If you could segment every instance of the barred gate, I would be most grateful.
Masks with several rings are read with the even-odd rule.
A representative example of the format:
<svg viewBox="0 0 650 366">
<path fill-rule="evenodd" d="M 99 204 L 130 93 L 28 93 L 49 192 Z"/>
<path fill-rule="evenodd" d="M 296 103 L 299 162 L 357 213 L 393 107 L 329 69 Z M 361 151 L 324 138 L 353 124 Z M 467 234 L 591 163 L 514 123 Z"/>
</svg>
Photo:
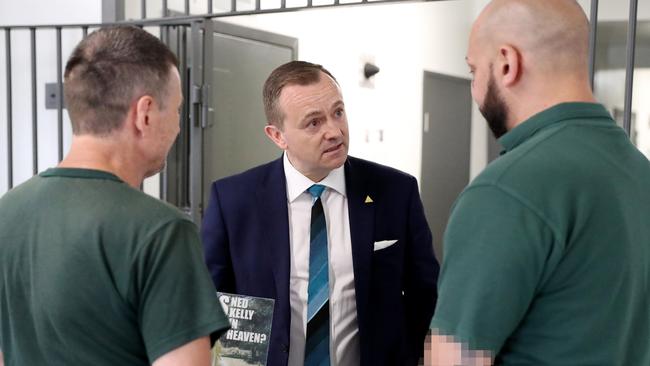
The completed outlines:
<svg viewBox="0 0 650 366">
<path fill-rule="evenodd" d="M 18 183 L 46 168 L 57 164 L 63 157 L 70 144 L 71 130 L 63 99 L 63 84 L 64 54 L 69 54 L 77 43 L 90 32 L 103 25 L 97 24 L 78 25 L 52 25 L 0 27 L 4 35 L 4 60 L 5 67 L 4 110 L 6 130 L 4 134 L 6 163 L 6 180 L 0 184 L 0 194 L 12 188 Z M 201 103 L 200 93 L 204 86 L 203 65 L 210 62 L 209 54 L 204 54 L 205 42 L 211 38 L 202 36 L 212 24 L 209 19 L 198 18 L 190 19 L 171 19 L 129 23 L 142 27 L 158 37 L 172 49 L 179 59 L 184 97 L 187 102 L 182 107 L 181 130 L 173 151 L 168 158 L 170 167 L 188 166 L 190 176 L 197 175 L 195 164 L 188 164 L 191 157 L 200 164 L 200 155 L 190 147 L 200 145 L 200 126 L 207 123 L 208 114 L 203 112 L 207 105 Z M 187 182 L 194 182 L 190 177 L 184 184 L 177 185 L 185 192 L 176 198 L 176 203 L 195 217 L 199 217 L 190 209 L 193 186 Z M 158 197 L 167 199 L 167 168 L 159 178 Z"/>
</svg>

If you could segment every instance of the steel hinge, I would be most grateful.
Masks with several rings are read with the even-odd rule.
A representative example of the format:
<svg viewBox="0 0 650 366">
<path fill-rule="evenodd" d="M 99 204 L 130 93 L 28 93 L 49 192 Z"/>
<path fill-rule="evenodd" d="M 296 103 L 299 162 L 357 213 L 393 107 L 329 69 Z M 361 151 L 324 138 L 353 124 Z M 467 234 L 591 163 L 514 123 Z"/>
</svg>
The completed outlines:
<svg viewBox="0 0 650 366">
<path fill-rule="evenodd" d="M 210 89 L 209 85 L 193 85 L 191 89 L 191 104 L 194 106 L 199 106 L 198 108 L 200 115 L 199 119 L 196 125 L 204 129 L 210 126 L 209 117 L 209 113 L 213 110 L 209 108 L 207 103 L 210 99 Z"/>
<path fill-rule="evenodd" d="M 202 86 L 198 85 L 192 85 L 191 92 L 191 103 L 194 104 L 202 104 L 203 100 L 203 90 Z"/>
</svg>

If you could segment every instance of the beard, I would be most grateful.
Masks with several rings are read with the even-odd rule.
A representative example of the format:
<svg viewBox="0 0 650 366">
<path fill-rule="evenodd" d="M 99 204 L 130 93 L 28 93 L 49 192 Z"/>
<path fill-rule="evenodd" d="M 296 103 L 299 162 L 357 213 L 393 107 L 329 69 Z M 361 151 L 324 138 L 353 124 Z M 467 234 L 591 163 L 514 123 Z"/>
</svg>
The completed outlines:
<svg viewBox="0 0 650 366">
<path fill-rule="evenodd" d="M 479 107 L 481 113 L 487 121 L 489 127 L 493 134 L 497 139 L 504 135 L 507 131 L 508 109 L 504 100 L 496 86 L 493 76 L 491 75 L 488 83 L 488 87 L 483 105 Z"/>
</svg>

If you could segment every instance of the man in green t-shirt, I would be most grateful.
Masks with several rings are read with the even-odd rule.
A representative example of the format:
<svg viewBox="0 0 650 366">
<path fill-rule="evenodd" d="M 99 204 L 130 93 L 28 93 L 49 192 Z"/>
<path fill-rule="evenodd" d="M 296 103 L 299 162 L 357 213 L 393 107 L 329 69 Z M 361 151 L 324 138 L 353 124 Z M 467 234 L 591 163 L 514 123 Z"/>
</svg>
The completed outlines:
<svg viewBox="0 0 650 366">
<path fill-rule="evenodd" d="M 220 306 L 204 261 L 196 226 L 179 210 L 137 190 L 144 178 L 162 170 L 167 154 L 179 131 L 179 109 L 183 101 L 176 58 L 166 46 L 150 34 L 136 27 L 102 28 L 88 36 L 74 50 L 66 66 L 64 92 L 74 134 L 69 152 L 58 167 L 43 172 L 5 194 L 0 200 L 0 346 L 6 366 L 43 365 L 210 365 L 210 348 L 217 337 L 230 326 Z"/>
<path fill-rule="evenodd" d="M 614 365 L 650 365 L 650 182 L 650 161 L 635 148 L 604 107 L 596 103 L 588 82 L 588 21 L 578 2 L 571 0 L 494 0 L 484 9 L 472 28 L 466 60 L 473 74 L 472 93 L 491 129 L 504 148 L 502 156 L 488 166 L 461 194 L 454 205 L 444 238 L 444 254 L 439 282 L 439 296 L 426 349 L 428 365 L 533 365 L 537 366 Z"/>
</svg>

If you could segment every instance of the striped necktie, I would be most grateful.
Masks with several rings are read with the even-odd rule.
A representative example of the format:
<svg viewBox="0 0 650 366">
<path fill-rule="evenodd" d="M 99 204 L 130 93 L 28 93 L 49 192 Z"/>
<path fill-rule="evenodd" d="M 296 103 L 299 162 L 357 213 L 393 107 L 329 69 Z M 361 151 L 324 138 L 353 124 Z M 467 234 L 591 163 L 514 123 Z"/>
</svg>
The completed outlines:
<svg viewBox="0 0 650 366">
<path fill-rule="evenodd" d="M 304 366 L 330 366 L 329 343 L 329 301 L 328 268 L 328 253 L 326 221 L 320 197 L 326 186 L 315 184 L 308 189 L 314 200 L 311 212 L 310 241 L 309 270 L 307 328 Z"/>
</svg>

